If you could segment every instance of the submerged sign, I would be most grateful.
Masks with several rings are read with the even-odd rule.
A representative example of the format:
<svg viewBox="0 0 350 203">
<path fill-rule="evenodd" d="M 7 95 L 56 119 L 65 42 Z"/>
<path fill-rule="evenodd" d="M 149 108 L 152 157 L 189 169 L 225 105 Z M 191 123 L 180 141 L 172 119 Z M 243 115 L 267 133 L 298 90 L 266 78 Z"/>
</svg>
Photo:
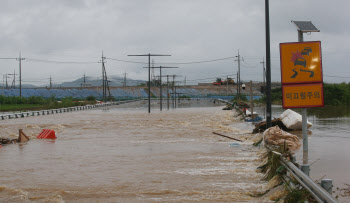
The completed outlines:
<svg viewBox="0 0 350 203">
<path fill-rule="evenodd" d="M 280 45 L 281 71 L 281 76 L 283 99 L 283 108 L 297 108 L 320 107 L 324 107 L 322 66 L 321 47 L 321 43 L 319 40 L 314 42 L 304 42 L 282 43 Z"/>
<path fill-rule="evenodd" d="M 282 87 L 283 101 L 283 108 L 297 108 L 318 107 L 323 107 L 324 105 L 323 84 L 321 83 L 315 83 L 313 84 L 305 84 L 287 85 L 283 85 Z"/>
<path fill-rule="evenodd" d="M 322 71 L 321 43 L 320 41 L 315 41 L 313 42 L 304 42 L 282 43 L 280 44 L 281 72 L 281 78 L 282 84 L 289 84 L 312 83 L 323 82 Z"/>
</svg>

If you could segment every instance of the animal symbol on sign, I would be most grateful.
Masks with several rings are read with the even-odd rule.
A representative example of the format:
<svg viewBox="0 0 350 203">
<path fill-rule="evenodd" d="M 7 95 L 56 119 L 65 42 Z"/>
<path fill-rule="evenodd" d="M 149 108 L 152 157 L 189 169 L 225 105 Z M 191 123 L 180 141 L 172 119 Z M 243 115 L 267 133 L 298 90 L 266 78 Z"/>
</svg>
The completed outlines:
<svg viewBox="0 0 350 203">
<path fill-rule="evenodd" d="M 309 53 L 312 53 L 312 49 L 309 47 L 305 47 L 300 53 L 298 50 L 294 53 L 292 53 L 292 57 L 290 61 L 294 62 L 294 66 L 302 65 L 305 69 L 306 68 L 307 62 L 305 58 L 302 56 L 309 56 Z M 299 70 L 302 72 L 308 72 L 310 73 L 309 77 L 313 77 L 314 75 L 314 71 L 306 70 L 305 70 L 301 68 Z M 298 74 L 297 68 L 294 68 L 293 70 L 294 74 L 289 78 L 296 78 Z"/>
</svg>

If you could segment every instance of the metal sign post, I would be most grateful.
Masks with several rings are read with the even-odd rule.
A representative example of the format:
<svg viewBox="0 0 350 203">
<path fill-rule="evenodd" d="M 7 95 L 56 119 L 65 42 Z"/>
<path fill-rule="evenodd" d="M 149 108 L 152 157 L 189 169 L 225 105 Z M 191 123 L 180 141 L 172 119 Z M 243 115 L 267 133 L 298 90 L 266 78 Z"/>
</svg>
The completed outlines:
<svg viewBox="0 0 350 203">
<path fill-rule="evenodd" d="M 303 145 L 303 162 L 301 169 L 305 174 L 309 175 L 308 152 L 307 118 L 307 108 L 312 107 L 324 107 L 323 88 L 322 61 L 321 52 L 321 42 L 318 41 L 314 42 L 303 42 L 303 32 L 320 32 L 310 21 L 291 21 L 297 26 L 298 32 L 298 43 L 280 43 L 281 71 L 281 76 L 283 100 L 283 108 L 302 108 L 302 123 Z"/>
</svg>

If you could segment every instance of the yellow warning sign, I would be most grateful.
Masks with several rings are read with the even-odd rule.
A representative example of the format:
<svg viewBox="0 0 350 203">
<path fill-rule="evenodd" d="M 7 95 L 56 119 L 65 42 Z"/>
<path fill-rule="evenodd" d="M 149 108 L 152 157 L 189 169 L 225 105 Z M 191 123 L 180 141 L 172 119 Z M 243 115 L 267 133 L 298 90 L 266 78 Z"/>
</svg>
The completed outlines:
<svg viewBox="0 0 350 203">
<path fill-rule="evenodd" d="M 280 50 L 281 72 L 281 78 L 282 84 L 287 84 L 310 83 L 316 83 L 323 82 L 322 68 L 321 45 L 321 41 L 315 41 L 313 42 L 304 42 L 282 43 L 280 45 Z"/>
<path fill-rule="evenodd" d="M 287 85 L 283 85 L 282 87 L 283 101 L 283 107 L 284 109 L 289 108 L 297 108 L 318 107 L 323 107 L 324 105 L 323 88 L 323 84 L 321 83 L 315 83 L 311 84 L 305 84 Z"/>
</svg>

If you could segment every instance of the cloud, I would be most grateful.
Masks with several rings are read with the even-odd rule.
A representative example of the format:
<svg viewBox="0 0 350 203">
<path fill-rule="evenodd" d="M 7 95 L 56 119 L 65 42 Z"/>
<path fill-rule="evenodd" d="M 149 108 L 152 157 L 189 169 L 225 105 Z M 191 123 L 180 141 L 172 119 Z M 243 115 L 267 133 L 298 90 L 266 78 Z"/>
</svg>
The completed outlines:
<svg viewBox="0 0 350 203">
<path fill-rule="evenodd" d="M 239 48 L 243 61 L 241 71 L 243 80 L 262 81 L 262 67 L 260 63 L 265 55 L 265 33 L 264 2 L 256 0 L 222 0 L 218 1 L 182 0 L 173 1 L 167 0 L 135 0 L 131 1 L 123 0 L 77 0 L 73 1 L 65 0 L 32 1 L 18 0 L 6 0 L 0 9 L 0 44 L 0 57 L 16 57 L 21 49 L 23 57 L 60 61 L 98 61 L 103 49 L 106 57 L 146 62 L 148 58 L 132 57 L 127 57 L 128 54 L 139 54 L 150 53 L 171 54 L 171 57 L 154 57 L 155 63 L 170 62 L 182 62 L 206 60 L 231 56 L 236 56 Z M 297 32 L 290 20 L 311 20 L 322 32 L 305 35 L 305 40 L 321 40 L 323 48 L 324 73 L 331 75 L 349 76 L 347 57 L 349 49 L 349 35 L 350 29 L 347 25 L 349 1 L 341 0 L 331 4 L 325 0 L 270 1 L 271 43 L 272 65 L 272 81 L 280 81 L 279 60 L 279 42 L 297 41 Z M 81 76 L 85 73 L 89 76 L 100 76 L 101 68 L 100 64 L 93 64 L 85 65 L 41 63 L 25 60 L 23 64 L 23 80 L 39 81 L 38 83 L 47 84 L 51 74 L 54 81 L 62 81 Z M 230 74 L 234 75 L 237 71 L 237 63 L 233 60 L 201 64 L 180 65 L 178 70 L 166 71 L 170 74 L 179 74 L 193 80 L 203 78 L 215 77 Z M 120 75 L 125 71 L 137 79 L 147 79 L 147 73 L 140 64 L 126 63 L 111 60 L 107 60 L 107 74 L 114 75 Z M 14 60 L 0 60 L 1 74 L 12 72 L 18 66 L 18 62 Z M 324 77 L 326 81 L 337 83 L 340 79 Z M 346 82 L 350 80 L 343 78 Z"/>
</svg>

